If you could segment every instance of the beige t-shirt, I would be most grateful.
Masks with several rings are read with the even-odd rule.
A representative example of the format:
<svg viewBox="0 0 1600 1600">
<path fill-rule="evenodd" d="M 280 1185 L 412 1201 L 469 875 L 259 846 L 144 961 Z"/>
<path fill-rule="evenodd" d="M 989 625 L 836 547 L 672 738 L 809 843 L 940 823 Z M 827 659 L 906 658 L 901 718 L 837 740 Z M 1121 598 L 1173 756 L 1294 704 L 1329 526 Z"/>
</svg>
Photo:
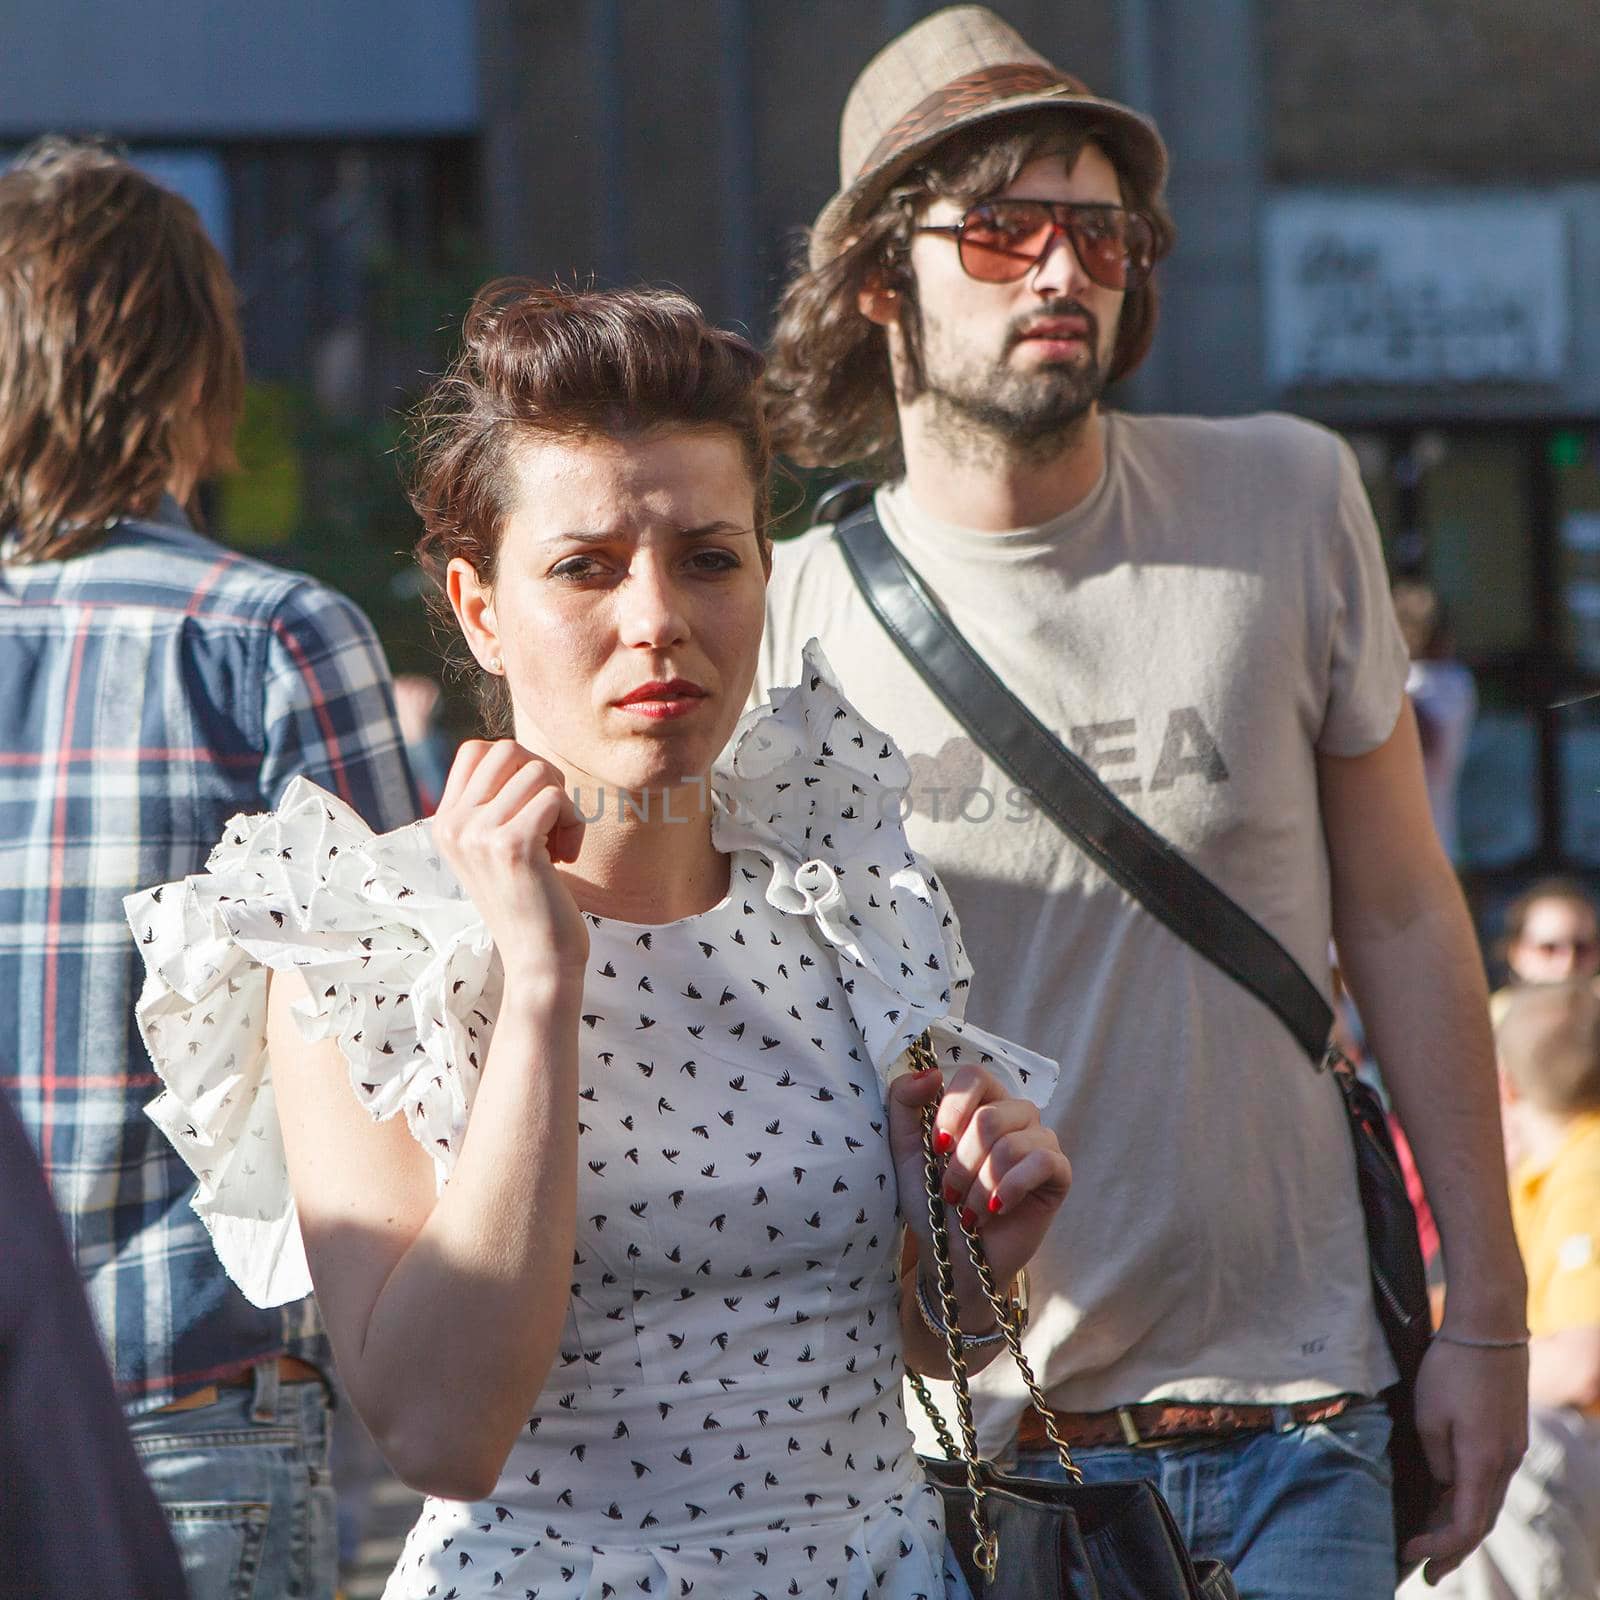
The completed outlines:
<svg viewBox="0 0 1600 1600">
<path fill-rule="evenodd" d="M 908 834 L 946 879 L 977 971 L 967 1014 L 978 1024 L 1061 1060 L 1061 1085 L 1048 1113 L 1074 1166 L 1074 1188 L 1035 1265 L 1030 1355 L 1057 1408 L 1091 1411 L 1158 1397 L 1275 1401 L 1378 1390 L 1394 1376 L 1371 1305 L 1364 1232 L 1339 1096 L 1265 1007 L 1159 924 L 1085 859 L 974 744 L 911 669 L 860 598 L 826 527 L 778 547 L 758 690 L 793 681 L 804 642 L 815 633 L 857 708 L 898 740 L 910 763 Z M 938 521 L 899 484 L 877 495 L 882 524 L 996 673 L 1142 816 L 1278 936 L 1318 983 L 1326 985 L 1330 926 L 1328 865 L 1318 810 L 1315 755 L 1360 756 L 1388 738 L 1400 712 L 1408 659 L 1392 615 L 1379 540 L 1351 452 L 1330 432 L 1282 415 L 1223 421 L 1107 415 L 1105 476 L 1084 503 L 1043 527 L 988 534 Z M 979 1383 L 986 1448 L 1007 1438 L 1026 1393 L 1003 1358 Z"/>
</svg>

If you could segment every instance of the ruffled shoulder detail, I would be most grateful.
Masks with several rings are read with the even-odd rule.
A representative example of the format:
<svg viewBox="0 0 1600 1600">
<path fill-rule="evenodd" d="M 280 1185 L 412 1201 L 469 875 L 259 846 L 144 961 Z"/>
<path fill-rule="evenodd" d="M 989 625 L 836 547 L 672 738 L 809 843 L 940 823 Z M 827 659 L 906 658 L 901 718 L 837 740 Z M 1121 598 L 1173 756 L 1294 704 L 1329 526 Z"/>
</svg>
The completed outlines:
<svg viewBox="0 0 1600 1600">
<path fill-rule="evenodd" d="M 229 1275 L 255 1305 L 271 1305 L 302 1297 L 312 1289 L 281 1144 L 266 1035 L 267 972 L 295 968 L 304 975 L 310 998 L 294 1010 L 307 1039 L 335 1038 L 348 1064 L 352 1091 L 376 1121 L 401 1113 L 444 1182 L 459 1148 L 500 999 L 501 971 L 488 930 L 436 852 L 426 823 L 376 836 L 351 808 L 305 779 L 294 780 L 275 813 L 232 819 L 202 873 L 129 897 L 124 906 L 148 970 L 136 1011 L 141 1034 L 165 1089 L 146 1109 L 199 1179 L 193 1202 Z"/>
<path fill-rule="evenodd" d="M 754 850 L 771 869 L 765 898 L 780 911 L 811 919 L 817 933 L 839 958 L 854 1020 L 884 1081 L 902 1070 L 905 1050 L 927 1028 L 946 1067 L 973 1058 L 1008 1077 L 1018 1093 L 1042 1106 L 1055 1088 L 1057 1063 L 962 1021 L 972 974 L 954 910 L 937 876 L 912 850 L 904 829 L 910 771 L 895 742 L 860 715 L 845 697 L 815 637 L 804 646 L 802 682 L 773 692 L 770 702 L 744 716 L 711 785 L 718 802 L 713 839 L 722 850 Z"/>
</svg>

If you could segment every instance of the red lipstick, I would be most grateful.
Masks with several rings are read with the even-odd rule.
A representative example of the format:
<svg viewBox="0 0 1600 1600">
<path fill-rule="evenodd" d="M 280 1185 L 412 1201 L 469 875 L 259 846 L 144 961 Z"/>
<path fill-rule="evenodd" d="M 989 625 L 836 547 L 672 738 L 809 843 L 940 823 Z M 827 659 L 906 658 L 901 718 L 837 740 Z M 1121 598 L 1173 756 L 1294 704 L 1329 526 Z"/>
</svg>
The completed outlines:
<svg viewBox="0 0 1600 1600">
<path fill-rule="evenodd" d="M 616 706 L 633 714 L 655 719 L 667 719 L 690 714 L 706 696 L 706 691 L 688 679 L 675 678 L 648 682 L 639 686 L 614 702 Z"/>
</svg>

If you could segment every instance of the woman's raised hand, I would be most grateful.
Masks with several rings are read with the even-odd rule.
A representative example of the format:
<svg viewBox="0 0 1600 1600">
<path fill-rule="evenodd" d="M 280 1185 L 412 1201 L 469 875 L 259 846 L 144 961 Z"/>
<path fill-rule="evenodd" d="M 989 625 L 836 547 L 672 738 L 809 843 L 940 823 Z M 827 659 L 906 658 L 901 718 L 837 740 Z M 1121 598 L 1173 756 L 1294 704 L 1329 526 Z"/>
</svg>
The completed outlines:
<svg viewBox="0 0 1600 1600">
<path fill-rule="evenodd" d="M 1012 1095 L 994 1075 L 975 1065 L 963 1065 L 946 1079 L 939 1071 L 904 1074 L 891 1084 L 888 1095 L 890 1137 L 904 1218 L 917 1239 L 919 1260 L 931 1277 L 933 1254 L 926 1200 L 922 1108 L 936 1103 L 935 1145 L 944 1158 L 944 1201 L 978 1230 L 997 1284 L 1002 1287 L 1032 1258 L 1071 1187 L 1071 1168 L 1053 1132 L 1042 1124 L 1036 1105 Z M 952 1257 L 960 1285 L 974 1282 L 967 1251 L 951 1227 Z M 968 1305 L 968 1289 L 960 1297 Z"/>
<path fill-rule="evenodd" d="M 463 743 L 454 759 L 434 821 L 434 836 L 442 853 L 487 924 L 510 981 L 582 983 L 589 947 L 588 932 L 574 898 L 553 864 L 576 860 L 584 826 L 564 788 L 560 771 L 513 740 L 473 741 Z"/>
</svg>

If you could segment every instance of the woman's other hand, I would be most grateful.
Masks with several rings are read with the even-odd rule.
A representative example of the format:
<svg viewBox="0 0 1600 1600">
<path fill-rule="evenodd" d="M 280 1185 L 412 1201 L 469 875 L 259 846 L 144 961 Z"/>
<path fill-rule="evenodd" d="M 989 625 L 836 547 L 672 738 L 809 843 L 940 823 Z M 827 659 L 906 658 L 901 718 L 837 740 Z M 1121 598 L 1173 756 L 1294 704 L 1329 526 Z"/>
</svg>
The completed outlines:
<svg viewBox="0 0 1600 1600">
<path fill-rule="evenodd" d="M 948 1077 L 936 1071 L 903 1074 L 889 1088 L 890 1141 L 897 1172 L 902 1212 L 917 1241 L 919 1261 L 933 1262 L 926 1195 L 921 1109 L 936 1103 L 935 1141 L 944 1159 L 943 1186 L 950 1222 L 960 1301 L 976 1313 L 981 1301 L 967 1251 L 955 1238 L 958 1214 L 979 1232 L 997 1285 L 1003 1287 L 1033 1257 L 1070 1188 L 1072 1170 L 1053 1132 L 1042 1124 L 1035 1104 L 1012 1095 L 992 1073 L 968 1064 Z"/>
<path fill-rule="evenodd" d="M 564 788 L 562 772 L 513 740 L 465 742 L 456 755 L 433 824 L 437 845 L 489 928 L 509 981 L 582 982 L 589 948 L 588 933 L 575 900 L 554 864 L 575 860 L 584 826 Z"/>
</svg>

